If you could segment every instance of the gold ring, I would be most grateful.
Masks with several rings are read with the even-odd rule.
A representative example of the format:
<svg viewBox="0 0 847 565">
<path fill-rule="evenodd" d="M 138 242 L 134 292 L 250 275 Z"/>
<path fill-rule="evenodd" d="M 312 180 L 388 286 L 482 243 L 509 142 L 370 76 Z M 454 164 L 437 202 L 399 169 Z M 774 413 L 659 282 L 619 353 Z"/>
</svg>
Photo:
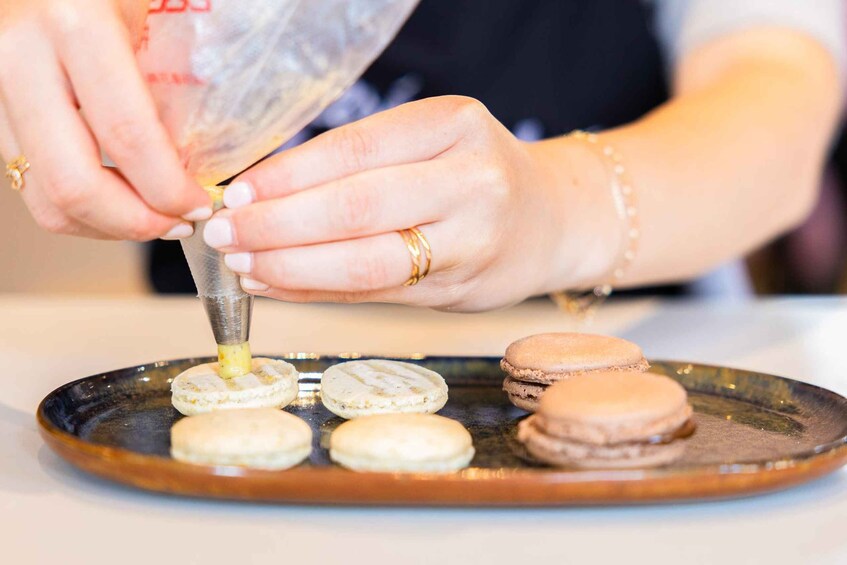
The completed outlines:
<svg viewBox="0 0 847 565">
<path fill-rule="evenodd" d="M 419 281 L 424 279 L 429 274 L 432 260 L 432 251 L 429 243 L 419 228 L 414 227 L 409 230 L 416 236 L 423 248 L 425 254 L 426 264 L 422 272 L 419 277 Z"/>
<path fill-rule="evenodd" d="M 399 231 L 410 254 L 412 262 L 412 268 L 410 277 L 404 284 L 404 286 L 413 286 L 417 284 L 429 274 L 432 260 L 432 251 L 429 243 L 419 228 L 414 227 L 409 229 Z"/>
<path fill-rule="evenodd" d="M 30 164 L 25 157 L 21 155 L 6 165 L 5 176 L 10 182 L 12 190 L 20 191 L 24 188 L 25 184 L 24 174 L 30 169 Z"/>
</svg>

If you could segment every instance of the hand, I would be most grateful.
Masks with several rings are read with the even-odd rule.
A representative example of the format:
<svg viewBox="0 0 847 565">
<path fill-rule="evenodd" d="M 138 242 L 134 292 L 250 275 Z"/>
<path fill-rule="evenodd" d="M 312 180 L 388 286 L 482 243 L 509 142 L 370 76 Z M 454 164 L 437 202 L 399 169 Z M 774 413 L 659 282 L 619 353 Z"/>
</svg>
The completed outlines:
<svg viewBox="0 0 847 565">
<path fill-rule="evenodd" d="M 208 222 L 204 235 L 208 244 L 227 252 L 226 263 L 245 278 L 242 284 L 250 292 L 289 301 L 397 302 L 450 310 L 473 311 L 501 307 L 556 287 L 550 278 L 568 264 L 562 257 L 565 191 L 550 181 L 536 151 L 544 144 L 529 145 L 514 138 L 477 100 L 450 96 L 410 103 L 327 133 L 261 163 L 239 177 L 224 193 L 227 207 Z M 398 231 L 418 225 L 432 246 L 432 273 L 415 287 L 403 287 L 411 272 L 411 258 Z"/>
<path fill-rule="evenodd" d="M 145 240 L 162 236 L 187 237 L 194 229 L 186 220 L 207 219 L 211 214 L 208 196 L 185 172 L 175 148 L 162 124 L 134 57 L 133 44 L 143 27 L 149 0 L 0 0 L 0 153 L 5 163 L 23 154 L 31 164 L 22 196 L 38 224 L 49 231 L 97 238 Z M 118 166 L 121 173 L 102 167 L 98 144 Z"/>
</svg>

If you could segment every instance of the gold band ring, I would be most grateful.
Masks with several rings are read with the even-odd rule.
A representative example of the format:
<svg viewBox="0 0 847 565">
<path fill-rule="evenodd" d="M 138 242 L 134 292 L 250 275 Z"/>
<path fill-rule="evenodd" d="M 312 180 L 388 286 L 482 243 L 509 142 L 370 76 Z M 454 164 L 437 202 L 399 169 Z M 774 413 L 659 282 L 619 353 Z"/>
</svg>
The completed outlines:
<svg viewBox="0 0 847 565">
<path fill-rule="evenodd" d="M 16 191 L 20 191 L 24 188 L 25 184 L 24 174 L 30 169 L 30 164 L 25 157 L 21 155 L 6 165 L 5 176 L 10 182 L 11 188 Z"/>
<path fill-rule="evenodd" d="M 432 250 L 429 243 L 419 228 L 414 227 L 398 232 L 403 239 L 410 254 L 412 262 L 412 268 L 410 277 L 404 284 L 404 286 L 413 286 L 417 284 L 429 274 L 432 261 Z"/>
</svg>

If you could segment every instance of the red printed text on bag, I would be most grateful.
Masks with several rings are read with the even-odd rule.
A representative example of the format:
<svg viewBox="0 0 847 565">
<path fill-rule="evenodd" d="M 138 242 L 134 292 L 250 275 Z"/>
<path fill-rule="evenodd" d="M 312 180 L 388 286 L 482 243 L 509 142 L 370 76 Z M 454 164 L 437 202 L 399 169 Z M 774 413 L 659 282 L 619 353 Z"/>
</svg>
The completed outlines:
<svg viewBox="0 0 847 565">
<path fill-rule="evenodd" d="M 162 13 L 204 12 L 210 12 L 212 8 L 211 6 L 212 0 L 150 0 L 149 14 Z"/>
</svg>

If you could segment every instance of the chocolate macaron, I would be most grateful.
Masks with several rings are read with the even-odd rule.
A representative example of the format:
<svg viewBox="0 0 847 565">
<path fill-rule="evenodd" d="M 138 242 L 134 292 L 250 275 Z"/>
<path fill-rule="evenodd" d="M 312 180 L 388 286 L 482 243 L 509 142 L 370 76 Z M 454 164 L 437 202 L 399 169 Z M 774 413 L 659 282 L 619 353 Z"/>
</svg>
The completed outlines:
<svg viewBox="0 0 847 565">
<path fill-rule="evenodd" d="M 516 341 L 509 346 L 501 363 L 502 370 L 508 375 L 502 386 L 515 406 L 533 412 L 537 409 L 539 400 L 548 386 L 576 375 L 598 372 L 619 371 L 645 371 L 650 367 L 640 348 L 635 344 L 619 338 L 601 335 L 574 333 L 549 333 L 530 336 Z"/>
<path fill-rule="evenodd" d="M 535 414 L 519 422 L 518 439 L 535 459 L 556 466 L 587 468 L 633 468 L 665 465 L 678 459 L 684 451 L 684 438 L 693 433 L 692 410 L 683 387 L 668 377 L 647 372 L 627 372 L 619 371 L 575 376 L 551 386 L 545 393 Z"/>
</svg>

